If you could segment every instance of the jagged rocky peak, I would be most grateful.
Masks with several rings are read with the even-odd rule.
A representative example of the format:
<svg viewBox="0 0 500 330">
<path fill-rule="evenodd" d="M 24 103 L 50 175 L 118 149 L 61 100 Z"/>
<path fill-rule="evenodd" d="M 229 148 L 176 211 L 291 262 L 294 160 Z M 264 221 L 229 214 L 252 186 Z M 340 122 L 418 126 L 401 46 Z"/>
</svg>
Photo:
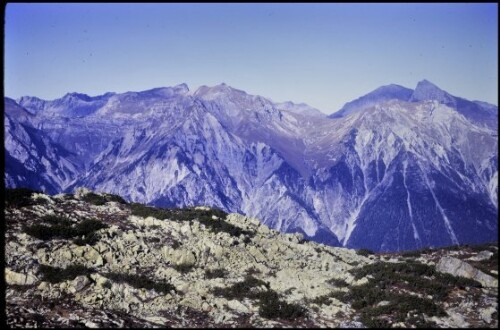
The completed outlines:
<svg viewBox="0 0 500 330">
<path fill-rule="evenodd" d="M 62 99 L 65 100 L 77 99 L 80 100 L 87 102 L 91 101 L 92 99 L 89 95 L 82 93 L 72 92 L 64 95 Z"/>
<path fill-rule="evenodd" d="M 13 99 L 6 97 L 4 99 L 4 114 L 11 117 L 16 120 L 23 121 L 31 117 L 33 117 L 33 112 L 29 111 L 25 108 L 19 105 L 20 104 Z"/>
<path fill-rule="evenodd" d="M 497 327 L 498 261 L 498 244 L 491 244 L 443 249 L 428 249 L 404 253 L 374 254 L 370 251 L 335 248 L 305 240 L 299 234 L 281 234 L 263 225 L 256 219 L 205 207 L 173 209 L 156 208 L 124 201 L 120 196 L 81 189 L 75 194 L 48 195 L 23 189 L 5 191 L 5 275 L 6 323 L 11 327 L 31 328 L 76 327 L 217 327 L 236 327 L 241 326 L 263 328 L 285 327 L 342 328 L 381 327 Z"/>
<path fill-rule="evenodd" d="M 43 110 L 47 101 L 44 100 L 37 97 L 29 96 L 23 96 L 16 100 L 18 104 L 25 108 L 27 110 L 31 113 L 35 114 L 36 113 Z"/>
<path fill-rule="evenodd" d="M 418 83 L 413 93 L 410 98 L 409 102 L 415 102 L 429 100 L 434 100 L 444 104 L 451 105 L 455 105 L 456 103 L 453 96 L 448 93 L 429 81 L 425 79 Z"/>
</svg>

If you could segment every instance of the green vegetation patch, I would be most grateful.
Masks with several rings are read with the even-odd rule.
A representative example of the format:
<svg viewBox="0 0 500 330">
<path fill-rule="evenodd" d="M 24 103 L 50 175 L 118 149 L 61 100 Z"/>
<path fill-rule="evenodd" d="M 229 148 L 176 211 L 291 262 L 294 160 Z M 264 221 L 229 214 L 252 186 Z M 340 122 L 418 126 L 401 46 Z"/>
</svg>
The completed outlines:
<svg viewBox="0 0 500 330">
<path fill-rule="evenodd" d="M 185 274 L 192 271 L 194 269 L 194 265 L 188 264 L 180 264 L 178 265 L 173 265 L 172 268 L 173 268 L 177 271 L 181 273 Z"/>
<path fill-rule="evenodd" d="M 90 192 L 82 196 L 82 200 L 88 203 L 99 206 L 99 205 L 103 205 L 108 201 L 106 197 L 92 192 Z"/>
<path fill-rule="evenodd" d="M 251 275 L 247 275 L 242 282 L 238 282 L 229 287 L 223 288 L 214 288 L 213 291 L 214 295 L 226 297 L 228 299 L 241 299 L 245 297 L 252 299 L 258 299 L 259 287 L 264 286 L 269 290 L 269 285 L 265 282 Z"/>
<path fill-rule="evenodd" d="M 131 286 L 139 289 L 143 288 L 149 290 L 153 289 L 160 293 L 169 293 L 172 291 L 177 292 L 176 288 L 171 284 L 167 282 L 163 281 L 156 282 L 152 280 L 145 276 L 136 274 L 126 274 L 122 273 L 110 272 L 111 273 L 104 274 L 104 276 L 116 282 L 121 283 L 126 283 Z"/>
<path fill-rule="evenodd" d="M 216 269 L 212 269 L 214 270 L 207 269 L 205 272 L 205 278 L 209 279 L 222 278 L 226 278 L 229 273 L 227 270 L 220 268 Z"/>
<path fill-rule="evenodd" d="M 211 231 L 215 233 L 224 232 L 228 233 L 230 236 L 237 237 L 244 235 L 246 244 L 250 243 L 250 238 L 255 236 L 254 232 L 242 229 L 227 222 L 219 218 L 219 219 L 215 220 L 211 218 L 199 218 L 200 223 L 204 225 Z"/>
<path fill-rule="evenodd" d="M 423 249 L 408 251 L 406 251 L 401 254 L 403 256 L 401 257 L 412 258 L 417 258 L 421 256 L 423 254 L 431 254 L 434 250 L 430 248 L 423 248 Z"/>
<path fill-rule="evenodd" d="M 126 200 L 121 197 L 121 196 L 113 194 L 106 193 L 104 194 L 107 200 L 108 201 L 117 202 L 124 205 L 128 204 Z"/>
<path fill-rule="evenodd" d="M 349 286 L 348 285 L 348 284 L 345 280 L 341 279 L 337 279 L 333 278 L 325 282 L 333 286 L 341 288 Z"/>
<path fill-rule="evenodd" d="M 355 279 L 359 279 L 368 275 L 373 276 L 372 282 L 382 289 L 392 286 L 398 286 L 407 288 L 409 290 L 417 290 L 427 295 L 431 295 L 437 299 L 445 299 L 448 295 L 450 291 L 457 287 L 461 288 L 468 287 L 481 287 L 480 283 L 474 280 L 462 277 L 453 276 L 449 274 L 438 272 L 434 266 L 424 264 L 414 261 L 407 261 L 400 263 L 396 263 L 380 262 L 367 265 L 359 269 L 349 271 L 354 275 Z"/>
<path fill-rule="evenodd" d="M 93 271 L 93 270 L 82 265 L 71 265 L 65 268 L 61 268 L 44 265 L 40 265 L 39 272 L 42 276 L 42 280 L 52 283 L 58 283 L 69 280 L 74 280 L 77 276 L 86 275 L 90 275 Z"/>
<path fill-rule="evenodd" d="M 368 257 L 369 255 L 373 255 L 374 253 L 374 252 L 368 249 L 364 248 L 362 249 L 360 249 L 356 250 L 357 255 Z"/>
<path fill-rule="evenodd" d="M 137 203 L 131 203 L 129 206 L 133 215 L 139 216 L 145 218 L 150 216 L 161 220 L 182 221 L 191 221 L 196 219 L 209 230 L 214 233 L 225 232 L 230 234 L 230 236 L 237 237 L 241 235 L 245 235 L 245 243 L 249 243 L 251 238 L 256 234 L 251 231 L 244 230 L 225 221 L 227 215 L 224 211 L 217 209 L 204 210 L 193 208 L 160 208 L 148 206 Z M 213 219 L 214 215 L 218 219 Z"/>
<path fill-rule="evenodd" d="M 259 315 L 265 318 L 272 319 L 276 319 L 293 320 L 297 318 L 304 317 L 306 314 L 306 310 L 301 306 L 297 304 L 291 304 L 281 299 L 275 291 L 271 290 L 261 292 L 258 296 L 259 302 Z"/>
<path fill-rule="evenodd" d="M 97 206 L 106 204 L 108 202 L 117 202 L 121 204 L 128 204 L 121 196 L 113 194 L 107 193 L 98 194 L 91 192 L 88 193 L 81 197 L 81 199 L 86 202 Z"/>
<path fill-rule="evenodd" d="M 359 269 L 354 269 L 350 271 L 357 280 L 369 275 L 369 282 L 362 285 L 352 286 L 348 292 L 335 292 L 331 295 L 345 303 L 350 303 L 352 307 L 360 312 L 362 321 L 367 327 L 386 327 L 394 322 L 402 322 L 420 327 L 435 326 L 435 323 L 425 321 L 424 315 L 430 316 L 445 316 L 446 314 L 442 307 L 436 304 L 435 301 L 442 301 L 446 299 L 451 291 L 458 287 L 481 287 L 480 283 L 473 280 L 441 273 L 436 271 L 435 267 L 412 261 L 400 263 L 380 262 L 363 266 Z M 415 292 L 425 297 L 432 296 L 433 299 L 423 298 L 419 296 L 409 294 L 408 292 Z"/>
<path fill-rule="evenodd" d="M 143 275 L 127 274 L 112 272 L 104 274 L 104 276 L 111 280 L 120 283 L 126 283 L 136 288 L 143 288 L 149 290 L 153 289 L 158 292 L 163 293 L 169 293 L 172 291 L 177 292 L 174 286 L 167 282 L 161 281 L 157 282 L 150 279 Z M 44 265 L 40 265 L 39 272 L 42 276 L 42 280 L 52 283 L 58 283 L 69 280 L 73 280 L 78 276 L 86 275 L 87 276 L 95 272 L 95 270 L 86 267 L 82 265 L 71 265 L 65 268 L 61 268 Z"/>
<path fill-rule="evenodd" d="M 75 238 L 74 243 L 80 245 L 86 244 L 93 245 L 98 241 L 99 237 L 95 232 L 101 229 L 106 228 L 109 226 L 96 219 L 85 219 L 75 224 L 68 218 L 54 215 L 47 215 L 40 219 L 42 223 L 39 223 L 28 226 L 24 226 L 23 231 L 33 237 L 43 240 L 50 240 L 55 238 L 70 239 Z"/>
<path fill-rule="evenodd" d="M 26 188 L 6 188 L 4 196 L 5 198 L 5 206 L 7 207 L 18 208 L 22 207 L 36 204 L 36 202 L 31 198 L 33 193 L 41 193 L 37 191 Z"/>
<path fill-rule="evenodd" d="M 217 296 L 222 296 L 228 299 L 235 299 L 239 300 L 246 298 L 257 300 L 259 308 L 259 313 L 262 317 L 270 319 L 277 319 L 292 320 L 306 315 L 306 310 L 301 306 L 297 304 L 291 304 L 281 299 L 278 293 L 273 290 L 271 290 L 269 284 L 248 274 L 242 282 L 238 282 L 229 287 L 223 288 L 216 288 L 212 290 L 213 294 Z"/>
</svg>

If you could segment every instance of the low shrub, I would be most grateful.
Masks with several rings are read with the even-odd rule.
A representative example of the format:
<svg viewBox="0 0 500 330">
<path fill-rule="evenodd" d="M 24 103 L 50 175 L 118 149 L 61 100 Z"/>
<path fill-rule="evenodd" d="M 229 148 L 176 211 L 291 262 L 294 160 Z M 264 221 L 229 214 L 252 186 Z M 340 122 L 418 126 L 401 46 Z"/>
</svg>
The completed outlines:
<svg viewBox="0 0 500 330">
<path fill-rule="evenodd" d="M 77 276 L 86 275 L 90 275 L 93 271 L 93 270 L 82 265 L 75 264 L 77 265 L 71 265 L 65 268 L 61 268 L 44 265 L 40 265 L 39 272 L 42 276 L 42 280 L 52 283 L 59 283 L 68 280 L 74 280 Z"/>
<path fill-rule="evenodd" d="M 73 243 L 80 246 L 90 245 L 91 246 L 95 245 L 100 239 L 100 236 L 96 233 L 91 233 L 82 237 L 78 237 L 73 240 Z"/>
<path fill-rule="evenodd" d="M 76 230 L 78 235 L 86 235 L 94 232 L 101 229 L 102 229 L 110 227 L 106 224 L 96 219 L 92 218 L 90 219 L 85 219 L 76 224 L 75 229 Z"/>
<path fill-rule="evenodd" d="M 230 234 L 230 236 L 237 237 L 241 235 L 245 235 L 244 243 L 249 243 L 255 234 L 255 232 L 244 230 L 225 221 L 227 215 L 224 211 L 215 208 L 207 210 L 192 208 L 160 208 L 148 206 L 137 203 L 130 203 L 129 206 L 133 215 L 139 216 L 145 218 L 150 216 L 161 220 L 182 221 L 191 221 L 196 219 L 209 230 L 214 233 L 225 232 Z M 215 215 L 217 219 L 213 219 Z"/>
<path fill-rule="evenodd" d="M 333 278 L 327 281 L 326 282 L 331 285 L 337 287 L 341 288 L 343 287 L 347 287 L 348 285 L 348 284 L 345 280 L 341 279 L 337 279 Z"/>
<path fill-rule="evenodd" d="M 39 193 L 41 192 L 26 188 L 6 188 L 4 196 L 5 198 L 5 206 L 8 207 L 18 208 L 35 204 L 35 202 L 31 197 L 33 193 Z"/>
<path fill-rule="evenodd" d="M 194 266 L 195 265 L 185 264 L 180 264 L 178 265 L 173 265 L 172 268 L 173 268 L 177 271 L 181 273 L 185 274 L 193 270 Z"/>
<path fill-rule="evenodd" d="M 251 231 L 244 230 L 225 221 L 219 218 L 220 219 L 215 220 L 211 217 L 199 217 L 199 222 L 206 226 L 209 230 L 215 233 L 224 232 L 228 233 L 230 236 L 237 237 L 241 235 L 245 235 L 245 237 L 250 239 L 256 234 Z M 245 239 L 247 244 L 248 240 Z"/>
<path fill-rule="evenodd" d="M 160 293 L 169 293 L 172 291 L 177 292 L 176 288 L 171 284 L 167 282 L 163 281 L 156 282 L 143 275 L 133 274 L 127 274 L 121 273 L 111 272 L 104 275 L 106 277 L 116 282 L 122 283 L 126 283 L 131 286 L 139 289 L 142 288 L 149 290 L 154 290 Z"/>
<path fill-rule="evenodd" d="M 236 283 L 229 287 L 223 288 L 216 288 L 212 290 L 213 294 L 217 296 L 222 296 L 228 299 L 236 299 L 240 300 L 244 298 L 248 298 L 258 300 L 259 312 L 261 316 L 269 319 L 273 319 L 277 318 L 287 320 L 291 320 L 296 318 L 305 316 L 306 312 L 304 308 L 296 304 L 291 304 L 281 299 L 279 295 L 273 290 L 271 290 L 269 284 L 261 280 L 256 278 L 251 275 L 247 275 L 243 281 Z"/>
<path fill-rule="evenodd" d="M 78 245 L 82 245 L 86 244 L 93 245 L 98 241 L 99 237 L 95 232 L 96 231 L 103 228 L 107 228 L 109 226 L 96 219 L 85 219 L 75 225 L 69 218 L 52 215 L 42 217 L 40 221 L 47 224 L 34 224 L 30 226 L 24 226 L 22 231 L 31 236 L 43 240 L 50 240 L 55 238 L 70 239 L 75 238 L 74 243 Z"/>
<path fill-rule="evenodd" d="M 357 255 L 368 257 L 367 256 L 375 254 L 374 253 L 374 252 L 368 249 L 365 248 L 356 250 Z"/>
<path fill-rule="evenodd" d="M 432 266 L 413 261 L 409 261 L 401 263 L 392 263 L 380 262 L 363 266 L 359 269 L 350 270 L 356 279 L 370 275 L 368 282 L 362 285 L 352 286 L 348 292 L 334 292 L 332 296 L 346 303 L 350 303 L 353 308 L 361 312 L 362 322 L 368 327 L 386 327 L 388 318 L 394 322 L 403 322 L 418 326 L 435 326 L 434 322 L 426 322 L 424 315 L 431 316 L 446 316 L 444 309 L 435 302 L 445 300 L 454 288 L 463 286 L 468 287 L 481 287 L 478 282 L 468 279 L 453 276 L 439 272 Z M 420 293 L 425 297 L 431 295 L 433 299 L 424 298 L 406 293 L 407 291 Z M 388 304 L 381 306 L 377 304 L 386 300 Z M 404 294 L 396 293 L 402 289 Z"/>
<path fill-rule="evenodd" d="M 45 240 L 50 240 L 54 238 L 61 238 L 68 239 L 78 235 L 77 234 L 76 230 L 70 226 L 62 225 L 57 224 L 49 226 L 42 224 L 36 224 L 32 225 L 23 227 L 23 231 L 27 234 L 38 239 Z"/>
<path fill-rule="evenodd" d="M 210 279 L 220 278 L 224 278 L 228 275 L 228 271 L 224 269 L 220 268 L 216 269 L 212 269 L 214 270 L 207 269 L 205 272 L 205 278 Z"/>
<path fill-rule="evenodd" d="M 110 201 L 117 202 L 124 205 L 128 204 L 127 201 L 120 196 L 118 195 L 106 193 L 105 195 L 105 199 L 106 197 L 107 201 Z"/>
<path fill-rule="evenodd" d="M 431 254 L 434 250 L 430 248 L 425 248 L 421 249 L 402 252 L 401 256 L 403 257 L 410 258 L 417 258 L 421 256 L 423 254 Z"/>
<path fill-rule="evenodd" d="M 332 294 L 327 294 L 329 295 L 325 295 L 319 296 L 311 300 L 311 304 L 312 303 L 319 305 L 330 305 L 331 303 L 330 297 L 331 298 L 335 296 Z"/>
<path fill-rule="evenodd" d="M 259 303 L 259 315 L 265 318 L 272 319 L 277 319 L 291 320 L 305 316 L 306 312 L 304 308 L 297 304 L 292 304 L 280 299 L 279 295 L 275 291 L 271 290 L 266 291 L 262 292 L 258 295 Z"/>
<path fill-rule="evenodd" d="M 145 218 L 150 216 L 158 219 L 163 220 L 167 219 L 171 217 L 172 213 L 170 210 L 152 207 L 137 203 L 130 203 L 129 206 L 133 215 L 134 215 Z"/>
<path fill-rule="evenodd" d="M 82 200 L 88 203 L 99 206 L 100 205 L 104 205 L 107 201 L 106 197 L 104 196 L 102 196 L 92 192 L 89 192 L 82 197 Z"/>
<path fill-rule="evenodd" d="M 262 286 L 269 288 L 269 285 L 265 282 L 251 275 L 247 275 L 242 282 L 238 282 L 229 287 L 223 288 L 214 288 L 213 291 L 214 295 L 226 297 L 228 300 L 235 299 L 240 299 L 244 297 L 256 299 L 258 295 L 258 291 L 255 290 Z"/>
<path fill-rule="evenodd" d="M 45 215 L 39 220 L 42 222 L 53 225 L 71 226 L 73 223 L 69 218 L 65 216 L 51 215 Z"/>
</svg>

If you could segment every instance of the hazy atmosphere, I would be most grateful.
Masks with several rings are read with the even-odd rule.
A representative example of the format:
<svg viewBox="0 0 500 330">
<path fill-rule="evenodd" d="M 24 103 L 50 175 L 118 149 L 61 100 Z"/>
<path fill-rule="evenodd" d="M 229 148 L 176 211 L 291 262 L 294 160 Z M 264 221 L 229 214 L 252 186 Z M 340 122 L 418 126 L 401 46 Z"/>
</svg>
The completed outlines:
<svg viewBox="0 0 500 330">
<path fill-rule="evenodd" d="M 498 4 L 8 4 L 6 8 L 5 29 L 5 95 L 14 98 L 31 95 L 47 99 L 55 99 L 70 91 L 96 95 L 110 91 L 121 92 L 187 83 L 192 91 L 202 85 L 215 85 L 223 82 L 234 87 L 278 101 L 304 102 L 329 114 L 341 108 L 343 104 L 380 86 L 393 83 L 412 88 L 422 79 L 428 79 L 454 95 L 497 104 L 498 76 Z"/>
</svg>

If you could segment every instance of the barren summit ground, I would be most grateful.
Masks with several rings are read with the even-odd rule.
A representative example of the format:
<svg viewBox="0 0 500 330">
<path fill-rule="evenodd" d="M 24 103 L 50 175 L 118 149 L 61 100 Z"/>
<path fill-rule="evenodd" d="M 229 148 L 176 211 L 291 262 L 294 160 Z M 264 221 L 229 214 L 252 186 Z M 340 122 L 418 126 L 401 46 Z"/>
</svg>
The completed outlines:
<svg viewBox="0 0 500 330">
<path fill-rule="evenodd" d="M 5 243 L 6 307 L 7 325 L 11 327 L 333 327 L 404 327 L 423 326 L 446 327 L 498 327 L 498 244 L 431 249 L 395 254 L 373 254 L 366 250 L 354 250 L 331 247 L 304 240 L 299 234 L 280 234 L 254 219 L 203 207 L 180 209 L 162 209 L 127 203 L 116 195 L 94 193 L 80 188 L 75 195 L 65 194 L 50 196 L 21 189 L 7 190 L 5 217 L 6 224 Z"/>
</svg>

